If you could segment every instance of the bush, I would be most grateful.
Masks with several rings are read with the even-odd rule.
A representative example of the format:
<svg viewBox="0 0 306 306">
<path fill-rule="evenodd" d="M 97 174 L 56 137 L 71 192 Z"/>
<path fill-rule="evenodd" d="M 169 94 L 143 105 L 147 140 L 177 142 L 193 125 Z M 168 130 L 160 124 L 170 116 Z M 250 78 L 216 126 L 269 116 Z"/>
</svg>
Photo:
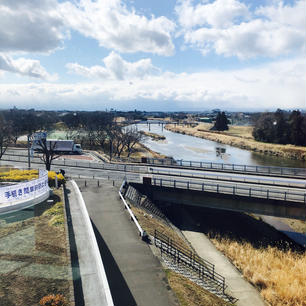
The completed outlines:
<svg viewBox="0 0 306 306">
<path fill-rule="evenodd" d="M 49 187 L 55 187 L 55 182 L 56 176 L 58 181 L 58 186 L 59 186 L 63 183 L 65 182 L 65 178 L 61 173 L 57 174 L 55 171 L 48 171 L 48 177 Z"/>
<path fill-rule="evenodd" d="M 67 306 L 68 304 L 68 303 L 65 297 L 61 294 L 55 294 L 57 295 L 52 294 L 50 295 L 45 296 L 40 300 L 39 304 L 42 306 Z"/>
<path fill-rule="evenodd" d="M 12 170 L 5 172 L 1 172 L 0 175 L 0 181 L 9 182 L 16 182 L 33 180 L 38 178 L 38 170 L 28 170 L 14 169 L 16 170 Z"/>
</svg>

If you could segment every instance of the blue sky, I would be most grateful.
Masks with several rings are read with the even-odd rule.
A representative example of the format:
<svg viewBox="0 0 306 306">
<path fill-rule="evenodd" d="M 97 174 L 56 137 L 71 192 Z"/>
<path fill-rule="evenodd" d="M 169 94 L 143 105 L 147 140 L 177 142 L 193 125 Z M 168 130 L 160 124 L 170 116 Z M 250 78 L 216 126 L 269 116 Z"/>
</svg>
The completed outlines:
<svg viewBox="0 0 306 306">
<path fill-rule="evenodd" d="M 10 107 L 43 109 L 102 110 L 113 108 L 120 110 L 198 110 L 217 108 L 228 110 L 264 110 L 305 108 L 305 72 L 306 68 L 305 55 L 305 0 L 288 1 L 268 0 L 178 0 L 127 0 L 0 0 L 0 108 Z"/>
</svg>

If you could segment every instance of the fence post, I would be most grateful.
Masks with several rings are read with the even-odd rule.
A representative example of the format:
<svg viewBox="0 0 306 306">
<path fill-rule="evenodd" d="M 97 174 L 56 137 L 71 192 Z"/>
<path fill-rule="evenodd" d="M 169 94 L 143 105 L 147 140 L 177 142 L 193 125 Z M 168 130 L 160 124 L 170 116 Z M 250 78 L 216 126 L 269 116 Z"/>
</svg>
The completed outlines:
<svg viewBox="0 0 306 306">
<path fill-rule="evenodd" d="M 233 186 L 233 195 L 235 195 L 235 186 Z"/>
<path fill-rule="evenodd" d="M 267 188 L 267 199 L 269 199 L 269 190 Z"/>
<path fill-rule="evenodd" d="M 249 197 L 251 197 L 251 188 L 249 188 Z"/>
</svg>

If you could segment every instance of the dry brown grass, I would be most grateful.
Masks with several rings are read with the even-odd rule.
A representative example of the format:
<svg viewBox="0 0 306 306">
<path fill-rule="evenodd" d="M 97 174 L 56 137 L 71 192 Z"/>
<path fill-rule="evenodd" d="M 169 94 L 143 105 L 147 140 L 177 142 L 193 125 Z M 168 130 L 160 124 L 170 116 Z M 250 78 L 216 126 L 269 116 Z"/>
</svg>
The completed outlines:
<svg viewBox="0 0 306 306">
<path fill-rule="evenodd" d="M 157 141 L 161 140 L 165 140 L 166 138 L 165 136 L 154 133 L 144 131 L 140 131 L 140 133 L 148 137 L 152 138 L 152 139 Z"/>
<path fill-rule="evenodd" d="M 204 289 L 181 275 L 170 270 L 166 270 L 166 274 L 168 279 L 168 282 L 170 286 L 175 293 L 178 299 L 181 306 L 224 306 L 228 305 L 226 302 L 214 295 Z"/>
<path fill-rule="evenodd" d="M 306 160 L 306 147 L 290 145 L 283 145 L 260 142 L 254 140 L 251 134 L 251 127 L 245 127 L 231 126 L 229 131 L 221 132 L 213 131 L 209 131 L 210 124 L 204 123 L 200 123 L 197 127 L 193 127 L 168 125 L 167 124 L 165 128 L 171 131 L 184 134 L 206 139 L 233 146 L 262 153 L 294 159 Z"/>
<path fill-rule="evenodd" d="M 265 300 L 273 306 L 306 306 L 306 254 L 296 252 L 289 250 L 283 251 L 274 247 L 262 248 L 256 249 L 249 243 L 243 243 L 223 238 L 221 239 L 212 239 L 215 246 L 225 254 L 235 265 L 243 273 L 244 277 L 257 287 Z"/>
<path fill-rule="evenodd" d="M 171 239 L 173 240 L 184 248 L 191 250 L 189 244 L 185 242 L 185 240 L 180 237 L 174 230 L 174 229 L 162 222 L 152 216 L 141 209 L 133 206 L 131 208 L 133 212 L 140 224 L 143 229 L 149 234 L 153 236 L 154 236 L 154 231 L 155 229 L 167 236 Z"/>
<path fill-rule="evenodd" d="M 1 271 L 0 286 L 0 305 L 11 306 L 37 305 L 42 297 L 49 294 L 64 294 L 68 301 L 74 298 L 71 296 L 73 284 L 69 272 L 70 267 L 69 244 L 66 239 L 67 235 L 66 230 L 64 225 L 58 226 L 50 226 L 49 223 L 52 217 L 43 213 L 46 208 L 50 208 L 60 202 L 63 197 L 62 190 L 55 190 L 52 197 L 56 203 L 51 205 L 46 203 L 34 205 L 32 215 L 27 208 L 28 217 L 21 221 L 15 213 L 16 222 L 10 222 L 13 216 L 7 222 L 3 219 L 0 229 L 0 240 L 9 238 L 11 242 L 0 251 L 0 260 L 9 262 L 7 271 Z M 68 305 L 74 305 L 73 301 Z M 23 241 L 21 246 L 19 241 Z M 29 269 L 27 273 L 25 269 Z M 18 264 L 14 269 L 17 262 Z"/>
<path fill-rule="evenodd" d="M 169 285 L 174 292 L 177 297 L 180 306 L 225 306 L 229 304 L 224 301 L 181 275 L 171 270 L 165 270 Z M 193 251 L 189 244 L 171 227 L 147 213 L 141 209 L 133 206 L 131 206 L 132 211 L 138 220 L 141 226 L 145 231 L 151 235 L 154 235 L 154 230 L 156 229 L 166 235 L 180 245 L 185 248 Z"/>
</svg>

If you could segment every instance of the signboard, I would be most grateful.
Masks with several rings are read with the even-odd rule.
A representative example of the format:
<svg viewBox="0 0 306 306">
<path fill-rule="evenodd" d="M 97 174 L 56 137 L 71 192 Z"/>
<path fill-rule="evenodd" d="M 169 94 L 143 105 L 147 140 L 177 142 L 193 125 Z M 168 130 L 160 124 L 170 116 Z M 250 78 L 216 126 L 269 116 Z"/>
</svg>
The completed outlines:
<svg viewBox="0 0 306 306">
<path fill-rule="evenodd" d="M 37 197 L 49 191 L 48 180 L 48 173 L 45 169 L 44 171 L 40 171 L 40 178 L 26 182 L 4 187 L 0 187 L 0 204 L 12 203 L 17 202 L 29 200 Z"/>
<path fill-rule="evenodd" d="M 34 140 L 39 140 L 48 138 L 47 137 L 47 132 L 37 132 L 32 135 L 32 136 Z"/>
</svg>

